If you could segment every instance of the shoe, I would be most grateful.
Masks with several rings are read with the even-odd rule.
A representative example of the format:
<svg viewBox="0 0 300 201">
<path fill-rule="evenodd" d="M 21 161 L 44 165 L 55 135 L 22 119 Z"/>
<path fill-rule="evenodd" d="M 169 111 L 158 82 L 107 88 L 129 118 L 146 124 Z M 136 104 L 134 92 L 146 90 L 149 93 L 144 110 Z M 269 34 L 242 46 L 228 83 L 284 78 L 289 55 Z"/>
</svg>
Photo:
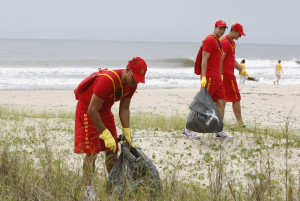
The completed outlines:
<svg viewBox="0 0 300 201">
<path fill-rule="evenodd" d="M 216 138 L 228 140 L 231 140 L 235 137 L 233 136 L 227 132 L 223 130 L 220 132 L 216 133 Z"/>
<path fill-rule="evenodd" d="M 183 129 L 182 133 L 182 137 L 189 139 L 193 139 L 197 140 L 201 138 L 197 136 L 193 133 L 193 132 L 185 128 L 186 129 Z"/>
<path fill-rule="evenodd" d="M 93 201 L 97 200 L 97 196 L 94 190 L 93 186 L 86 186 L 85 192 L 84 195 L 84 200 L 87 201 Z"/>
</svg>

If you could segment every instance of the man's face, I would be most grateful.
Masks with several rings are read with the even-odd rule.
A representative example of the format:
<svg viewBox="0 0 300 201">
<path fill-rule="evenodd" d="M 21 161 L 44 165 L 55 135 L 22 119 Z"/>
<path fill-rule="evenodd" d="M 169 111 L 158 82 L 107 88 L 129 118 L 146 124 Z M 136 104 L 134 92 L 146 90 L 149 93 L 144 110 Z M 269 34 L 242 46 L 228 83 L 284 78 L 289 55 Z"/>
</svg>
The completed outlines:
<svg viewBox="0 0 300 201">
<path fill-rule="evenodd" d="M 129 69 L 128 78 L 127 78 L 129 86 L 133 86 L 132 87 L 138 84 L 140 82 L 135 81 L 132 73 L 131 69 Z"/>
<path fill-rule="evenodd" d="M 237 40 L 242 37 L 241 36 L 241 35 L 238 31 L 234 30 L 234 38 L 233 39 Z"/>
<path fill-rule="evenodd" d="M 215 30 L 215 35 L 219 38 L 221 38 L 224 34 L 226 29 L 225 25 L 224 27 L 216 27 Z"/>
</svg>

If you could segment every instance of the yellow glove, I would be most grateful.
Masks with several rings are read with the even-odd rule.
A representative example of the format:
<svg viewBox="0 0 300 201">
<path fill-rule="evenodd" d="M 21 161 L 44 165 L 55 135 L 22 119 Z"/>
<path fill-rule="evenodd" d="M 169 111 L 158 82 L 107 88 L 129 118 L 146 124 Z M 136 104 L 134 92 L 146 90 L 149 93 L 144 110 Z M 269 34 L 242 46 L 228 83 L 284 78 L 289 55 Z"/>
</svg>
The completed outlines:
<svg viewBox="0 0 300 201">
<path fill-rule="evenodd" d="M 131 133 L 131 129 L 129 128 L 122 128 L 122 131 L 125 137 L 127 142 L 128 142 L 131 147 L 135 148 L 135 146 L 132 142 Z"/>
<path fill-rule="evenodd" d="M 207 81 L 205 76 L 203 76 L 201 80 L 201 86 L 204 87 L 206 86 Z"/>
<path fill-rule="evenodd" d="M 106 147 L 114 152 L 116 151 L 116 142 L 114 138 L 112 136 L 109 130 L 107 129 L 105 129 L 99 137 L 100 139 L 104 140 L 105 146 Z"/>
<path fill-rule="evenodd" d="M 223 75 L 221 75 L 221 78 L 223 82 Z"/>
<path fill-rule="evenodd" d="M 245 77 L 249 77 L 249 75 L 245 69 L 244 67 L 241 72 L 241 75 Z"/>
</svg>

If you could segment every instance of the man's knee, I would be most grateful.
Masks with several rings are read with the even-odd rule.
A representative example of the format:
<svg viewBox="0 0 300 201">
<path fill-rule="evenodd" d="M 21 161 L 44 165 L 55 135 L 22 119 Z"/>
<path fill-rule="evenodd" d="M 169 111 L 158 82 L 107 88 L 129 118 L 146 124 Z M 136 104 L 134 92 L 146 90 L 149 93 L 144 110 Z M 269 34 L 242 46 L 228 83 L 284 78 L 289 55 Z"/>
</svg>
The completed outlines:
<svg viewBox="0 0 300 201">
<path fill-rule="evenodd" d="M 117 152 L 110 151 L 106 151 L 105 156 L 105 160 L 109 161 L 108 162 L 112 161 L 117 160 Z"/>
<path fill-rule="evenodd" d="M 94 162 L 96 158 L 97 155 L 95 154 L 86 154 L 86 155 L 84 159 L 84 164 L 90 164 Z"/>
<path fill-rule="evenodd" d="M 112 151 L 106 151 L 105 156 L 105 160 L 107 172 L 110 173 L 110 172 L 114 165 L 117 160 L 118 156 L 116 151 L 115 153 Z"/>
<path fill-rule="evenodd" d="M 224 99 L 217 99 L 217 103 L 216 101 L 217 105 L 224 106 L 225 106 L 226 102 L 226 100 Z"/>
<path fill-rule="evenodd" d="M 234 101 L 236 102 L 232 102 L 233 107 L 234 106 L 236 106 L 240 105 L 240 101 Z"/>
</svg>

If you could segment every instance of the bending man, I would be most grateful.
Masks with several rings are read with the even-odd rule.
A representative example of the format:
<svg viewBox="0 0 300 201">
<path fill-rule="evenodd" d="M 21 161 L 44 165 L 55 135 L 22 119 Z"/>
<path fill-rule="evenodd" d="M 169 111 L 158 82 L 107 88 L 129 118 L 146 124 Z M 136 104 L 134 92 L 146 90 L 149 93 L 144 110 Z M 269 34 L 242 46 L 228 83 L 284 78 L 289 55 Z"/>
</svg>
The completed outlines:
<svg viewBox="0 0 300 201">
<path fill-rule="evenodd" d="M 93 200 L 97 199 L 92 183 L 93 174 L 95 170 L 95 163 L 96 155 L 100 152 L 105 151 L 105 162 L 107 171 L 109 174 L 117 159 L 118 144 L 116 143 L 117 133 L 114 118 L 114 116 L 111 111 L 111 108 L 114 103 L 120 100 L 119 111 L 119 115 L 122 126 L 122 131 L 130 145 L 134 147 L 131 137 L 131 133 L 129 120 L 130 114 L 129 105 L 130 107 L 131 98 L 136 90 L 139 82 L 145 83 L 145 75 L 147 70 L 147 66 L 144 60 L 138 57 L 136 57 L 129 61 L 126 69 L 110 70 L 102 70 L 97 73 L 97 78 L 82 92 L 78 98 L 78 102 L 76 110 L 75 125 L 75 142 L 74 153 L 86 153 L 83 164 L 83 181 L 86 187 L 85 194 L 85 198 L 89 200 Z"/>
</svg>

